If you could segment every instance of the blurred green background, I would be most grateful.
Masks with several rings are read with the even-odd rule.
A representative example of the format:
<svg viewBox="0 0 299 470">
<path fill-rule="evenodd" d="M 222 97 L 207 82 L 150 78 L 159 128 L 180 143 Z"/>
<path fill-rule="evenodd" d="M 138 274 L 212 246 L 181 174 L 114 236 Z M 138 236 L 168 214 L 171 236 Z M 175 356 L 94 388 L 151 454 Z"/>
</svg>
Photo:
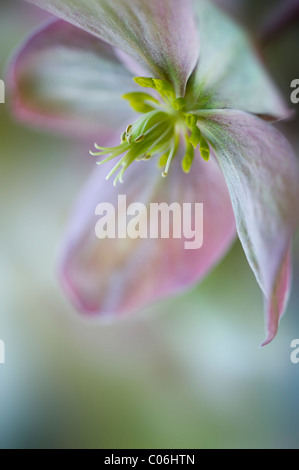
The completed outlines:
<svg viewBox="0 0 299 470">
<path fill-rule="evenodd" d="M 190 292 L 147 309 L 138 316 L 109 325 L 96 325 L 85 320 L 72 310 L 56 279 L 57 249 L 73 203 L 92 167 L 86 148 L 62 138 L 41 133 L 14 122 L 9 112 L 9 96 L 6 105 L 0 105 L 1 210 L 0 277 L 0 337 L 6 344 L 6 365 L 0 365 L 0 448 L 7 448 L 237 448 L 269 448 L 286 447 L 299 448 L 299 366 L 290 362 L 290 340 L 299 337 L 299 238 L 295 244 L 293 291 L 286 315 L 282 321 L 278 336 L 269 347 L 258 349 L 264 334 L 262 297 L 238 241 L 224 259 L 202 283 Z M 0 1 L 0 78 L 4 78 L 6 64 L 14 49 L 32 27 L 40 23 L 46 15 L 23 1 Z M 286 29 L 263 50 L 273 76 L 289 101 L 290 82 L 299 76 L 299 30 L 298 24 Z M 226 2 L 253 33 L 257 32 L 267 16 L 281 2 L 249 0 Z M 298 119 L 280 126 L 299 153 Z"/>
</svg>

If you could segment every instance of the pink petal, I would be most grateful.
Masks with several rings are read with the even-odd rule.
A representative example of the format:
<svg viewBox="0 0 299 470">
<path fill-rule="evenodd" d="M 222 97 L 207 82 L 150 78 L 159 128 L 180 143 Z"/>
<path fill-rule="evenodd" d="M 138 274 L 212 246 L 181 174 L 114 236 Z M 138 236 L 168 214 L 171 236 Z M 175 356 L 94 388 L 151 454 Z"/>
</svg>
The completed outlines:
<svg viewBox="0 0 299 470">
<path fill-rule="evenodd" d="M 136 162 L 126 171 L 124 184 L 113 187 L 111 181 L 104 181 L 104 175 L 110 170 L 104 166 L 97 169 L 85 189 L 77 205 L 63 246 L 62 275 L 62 282 L 74 304 L 79 310 L 94 315 L 106 314 L 111 315 L 129 313 L 157 300 L 187 288 L 204 276 L 225 253 L 235 236 L 235 222 L 230 200 L 225 182 L 216 161 L 206 164 L 197 154 L 190 175 L 185 175 L 181 169 L 180 158 L 176 157 L 172 164 L 168 179 L 162 179 L 156 161 Z M 102 202 L 111 202 L 117 208 L 117 194 L 127 195 L 127 206 L 133 202 L 142 202 L 148 206 L 149 202 L 204 203 L 204 221 L 203 246 L 199 249 L 185 249 L 185 238 L 155 239 L 97 239 L 95 233 L 95 226 L 99 217 L 95 215 L 95 207 Z"/>
<path fill-rule="evenodd" d="M 186 83 L 198 59 L 198 38 L 190 0 L 152 0 L 148 1 L 140 0 L 84 0 L 29 0 L 34 4 L 79 27 L 127 53 L 139 62 L 157 78 L 163 78 L 172 82 L 179 95 L 184 93 Z"/>
<path fill-rule="evenodd" d="M 290 112 L 283 99 L 266 70 L 259 54 L 246 32 L 219 8 L 210 1 L 203 0 L 199 1 L 195 0 L 194 5 L 200 37 L 201 51 L 200 60 L 197 67 L 189 81 L 187 91 L 187 98 L 194 110 L 207 107 L 211 109 L 228 108 L 236 109 L 280 119 L 290 116 Z"/>
<path fill-rule="evenodd" d="M 236 219 L 238 233 L 248 260 L 264 293 L 266 301 L 267 344 L 275 336 L 280 318 L 284 310 L 288 294 L 290 281 L 290 271 L 289 252 L 293 234 L 298 224 L 299 176 L 298 163 L 289 144 L 276 129 L 257 117 L 242 112 L 230 110 L 203 112 L 202 128 L 213 145 L 228 184 Z"/>
<path fill-rule="evenodd" d="M 88 135 L 106 139 L 113 131 L 125 128 L 134 118 L 134 114 L 126 101 L 121 99 L 122 94 L 138 89 L 132 79 L 132 75 L 117 57 L 113 48 L 102 41 L 79 29 L 60 20 L 49 23 L 41 28 L 31 36 L 19 52 L 13 62 L 9 73 L 13 108 L 17 116 L 23 120 L 31 122 L 40 127 L 46 127 L 61 132 L 75 133 L 80 137 Z"/>
<path fill-rule="evenodd" d="M 286 254 L 285 258 L 278 273 L 275 283 L 271 300 L 266 307 L 267 336 L 265 340 L 262 344 L 262 347 L 270 343 L 275 337 L 277 333 L 279 320 L 284 312 L 288 299 L 290 291 L 291 283 L 291 269 L 290 250 L 288 250 Z"/>
</svg>

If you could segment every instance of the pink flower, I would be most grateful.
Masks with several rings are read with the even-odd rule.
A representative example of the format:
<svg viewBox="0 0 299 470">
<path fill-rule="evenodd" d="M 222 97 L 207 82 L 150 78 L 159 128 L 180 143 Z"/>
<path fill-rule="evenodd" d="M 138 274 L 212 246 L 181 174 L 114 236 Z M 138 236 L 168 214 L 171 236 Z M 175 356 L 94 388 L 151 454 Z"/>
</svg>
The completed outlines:
<svg viewBox="0 0 299 470">
<path fill-rule="evenodd" d="M 121 314 L 133 311 L 148 303 L 186 288 L 201 279 L 224 254 L 234 239 L 236 229 L 249 263 L 264 294 L 267 332 L 265 345 L 274 338 L 288 297 L 291 276 L 290 253 L 292 237 L 298 221 L 298 169 L 296 159 L 287 141 L 269 122 L 288 116 L 288 110 L 243 31 L 207 0 L 31 0 L 37 5 L 61 18 L 47 24 L 32 35 L 18 54 L 11 68 L 14 113 L 20 118 L 56 131 L 75 132 L 80 138 L 93 137 L 103 146 L 96 145 L 95 155 L 106 156 L 104 165 L 97 167 L 79 200 L 64 243 L 62 266 L 63 284 L 77 308 L 92 315 L 105 314 Z M 99 240 L 95 235 L 95 208 L 101 200 L 116 203 L 118 194 L 126 194 L 129 202 L 200 202 L 204 204 L 204 245 L 197 251 L 185 250 L 182 239 L 112 239 Z M 104 178 L 109 172 L 117 175 L 115 181 L 123 181 L 123 185 L 113 185 Z M 158 156 L 164 168 L 162 179 Z"/>
</svg>

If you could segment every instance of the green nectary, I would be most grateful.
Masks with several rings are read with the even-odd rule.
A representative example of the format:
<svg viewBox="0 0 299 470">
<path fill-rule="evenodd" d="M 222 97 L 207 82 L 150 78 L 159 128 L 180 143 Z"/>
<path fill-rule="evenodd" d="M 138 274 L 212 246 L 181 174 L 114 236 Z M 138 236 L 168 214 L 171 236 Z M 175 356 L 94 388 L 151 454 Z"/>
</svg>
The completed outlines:
<svg viewBox="0 0 299 470">
<path fill-rule="evenodd" d="M 122 133 L 120 146 L 112 147 L 103 147 L 95 144 L 96 151 L 89 152 L 93 156 L 107 156 L 97 164 L 102 164 L 121 155 L 120 159 L 107 176 L 107 179 L 117 172 L 114 183 L 123 182 L 123 176 L 125 171 L 134 161 L 145 160 L 158 156 L 159 167 L 164 167 L 162 176 L 167 176 L 171 162 L 175 156 L 179 147 L 181 138 L 185 140 L 185 155 L 182 161 L 182 168 L 185 173 L 190 172 L 194 156 L 194 151 L 198 146 L 203 160 L 208 160 L 210 153 L 209 144 L 203 136 L 198 126 L 198 116 L 187 111 L 185 98 L 176 96 L 172 85 L 163 80 L 145 77 L 137 77 L 133 80 L 141 87 L 154 89 L 157 93 L 158 99 L 147 93 L 141 92 L 126 93 L 123 98 L 128 100 L 133 109 L 143 114 Z"/>
</svg>

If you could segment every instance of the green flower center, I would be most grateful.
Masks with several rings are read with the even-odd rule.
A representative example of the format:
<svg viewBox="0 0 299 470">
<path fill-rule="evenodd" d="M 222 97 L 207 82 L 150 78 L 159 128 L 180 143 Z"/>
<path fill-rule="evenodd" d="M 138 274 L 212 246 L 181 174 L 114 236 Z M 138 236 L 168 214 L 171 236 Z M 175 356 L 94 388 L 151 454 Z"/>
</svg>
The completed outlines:
<svg viewBox="0 0 299 470">
<path fill-rule="evenodd" d="M 196 114 L 189 113 L 186 109 L 186 100 L 182 97 L 176 97 L 173 87 L 167 82 L 163 80 L 143 77 L 137 77 L 133 80 L 143 88 L 151 88 L 155 90 L 157 98 L 147 93 L 141 92 L 128 93 L 122 97 L 128 100 L 133 109 L 142 115 L 122 133 L 120 146 L 112 147 L 102 147 L 95 143 L 95 151 L 89 153 L 93 156 L 106 156 L 106 158 L 96 163 L 102 164 L 117 157 L 121 157 L 107 176 L 108 180 L 115 172 L 114 186 L 118 181 L 123 182 L 123 176 L 125 171 L 134 161 L 147 160 L 155 157 L 160 168 L 163 168 L 162 176 L 167 177 L 171 162 L 176 155 L 182 138 L 185 143 L 185 153 L 182 162 L 182 168 L 185 173 L 189 173 L 194 159 L 194 151 L 199 145 L 201 155 L 204 160 L 208 161 L 210 153 L 209 145 L 197 125 L 198 121 Z"/>
</svg>

